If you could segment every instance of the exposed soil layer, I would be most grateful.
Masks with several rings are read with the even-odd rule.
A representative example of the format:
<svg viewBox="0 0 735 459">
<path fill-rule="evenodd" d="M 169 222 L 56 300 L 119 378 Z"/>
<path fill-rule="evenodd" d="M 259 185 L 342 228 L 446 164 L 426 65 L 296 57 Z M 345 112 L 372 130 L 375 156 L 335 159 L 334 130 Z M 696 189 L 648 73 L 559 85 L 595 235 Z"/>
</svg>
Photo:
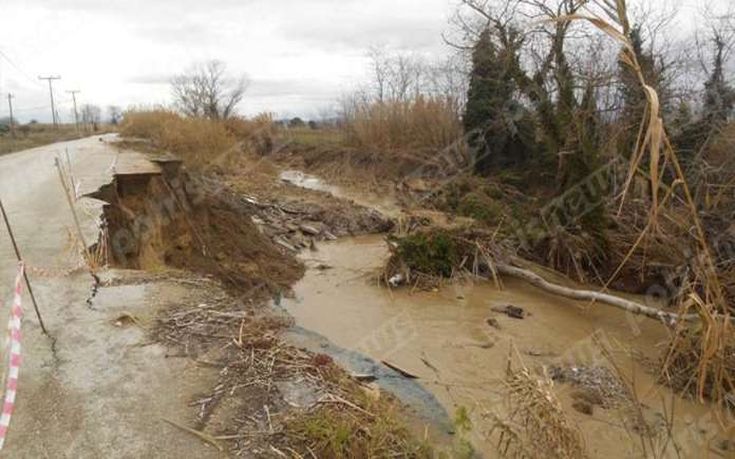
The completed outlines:
<svg viewBox="0 0 735 459">
<path fill-rule="evenodd" d="M 101 190 L 95 196 L 107 202 L 104 208 L 104 218 L 107 229 L 106 242 L 109 248 L 110 264 L 114 267 L 155 271 L 167 267 L 189 270 L 198 274 L 216 276 L 230 288 L 241 291 L 261 290 L 267 294 L 285 290 L 303 274 L 303 268 L 299 262 L 279 249 L 261 233 L 253 222 L 251 206 L 226 188 L 211 181 L 193 177 L 181 172 L 176 163 L 169 163 L 162 174 L 132 175 L 117 175 L 112 185 Z"/>
<path fill-rule="evenodd" d="M 171 357 L 183 357 L 219 370 L 217 380 L 208 392 L 198 395 L 190 404 L 196 411 L 192 424 L 175 426 L 200 438 L 220 451 L 243 457 L 303 457 L 316 455 L 320 457 L 373 457 L 376 451 L 396 457 L 430 457 L 430 449 L 400 423 L 402 407 L 394 398 L 352 379 L 327 356 L 310 353 L 284 343 L 280 334 L 292 324 L 291 319 L 264 306 L 265 299 L 278 298 L 303 274 L 304 267 L 291 253 L 321 240 L 391 228 L 392 223 L 378 213 L 342 200 L 326 199 L 327 204 L 297 199 L 278 201 L 276 195 L 263 195 L 267 201 L 239 193 L 216 177 L 195 177 L 181 170 L 179 162 L 160 162 L 162 173 L 116 175 L 112 184 L 99 190 L 92 196 L 105 201 L 102 243 L 107 249 L 112 267 L 147 271 L 145 278 L 132 273 L 126 282 L 142 283 L 160 279 L 175 279 L 192 287 L 187 298 L 159 313 L 152 335 L 167 346 Z M 122 327 L 137 323 L 135 316 L 120 316 L 115 323 Z M 362 433 L 343 438 L 344 430 Z"/>
</svg>

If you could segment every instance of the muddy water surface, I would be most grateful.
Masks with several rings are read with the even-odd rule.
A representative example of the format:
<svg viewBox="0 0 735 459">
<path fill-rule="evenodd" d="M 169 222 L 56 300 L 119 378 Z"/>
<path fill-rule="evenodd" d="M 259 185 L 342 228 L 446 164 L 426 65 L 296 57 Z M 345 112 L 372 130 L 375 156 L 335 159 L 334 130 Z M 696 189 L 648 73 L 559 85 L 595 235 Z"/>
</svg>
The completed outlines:
<svg viewBox="0 0 735 459">
<path fill-rule="evenodd" d="M 318 177 L 295 170 L 287 170 L 280 173 L 280 180 L 302 188 L 328 193 L 336 197 L 348 200 L 362 206 L 372 208 L 390 217 L 396 217 L 401 213 L 401 209 L 388 194 L 379 195 L 372 193 L 358 192 L 329 184 Z"/>
<path fill-rule="evenodd" d="M 666 330 L 651 321 L 629 322 L 624 315 L 605 307 L 593 307 L 556 298 L 521 282 L 506 280 L 502 292 L 489 283 L 450 286 L 436 292 L 389 291 L 376 286 L 373 276 L 387 255 L 384 241 L 379 237 L 365 237 L 321 245 L 318 254 L 308 254 L 307 262 L 313 267 L 295 288 L 296 299 L 287 303 L 287 309 L 295 318 L 298 325 L 326 337 L 338 347 L 356 351 L 377 361 L 385 361 L 419 377 L 418 382 L 434 396 L 451 417 L 462 406 L 470 411 L 474 427 L 469 437 L 477 450 L 487 457 L 495 456 L 494 443 L 485 436 L 492 426 L 488 414 L 505 412 L 501 391 L 511 341 L 529 367 L 567 363 L 582 365 L 591 363 L 597 354 L 591 338 L 596 331 L 613 346 L 623 344 L 637 354 L 637 360 L 622 354 L 618 356 L 626 374 L 635 376 L 638 395 L 647 407 L 645 417 L 654 424 L 665 415 L 661 400 L 671 403 L 670 391 L 654 384 L 654 378 L 639 361 L 641 356 L 656 357 L 660 343 L 666 338 Z M 622 425 L 629 424 L 618 410 L 606 410 L 596 407 L 592 417 L 571 409 L 570 386 L 559 385 L 557 389 L 569 415 L 582 428 L 589 450 L 594 457 L 634 457 L 640 454 L 639 441 Z M 697 452 L 706 440 L 692 423 L 706 418 L 707 408 L 676 398 L 677 428 L 688 432 L 689 448 Z M 492 312 L 492 307 L 514 303 L 532 314 L 523 321 Z M 494 318 L 502 329 L 497 329 L 486 324 L 488 318 Z M 333 267 L 324 271 L 324 264 Z"/>
<path fill-rule="evenodd" d="M 610 346 L 620 350 L 615 357 L 623 373 L 634 381 L 635 391 L 642 404 L 645 420 L 665 431 L 664 420 L 674 404 L 676 419 L 674 427 L 682 457 L 696 456 L 708 450 L 716 452 L 715 457 L 728 455 L 714 447 L 723 441 L 710 419 L 706 407 L 673 396 L 670 391 L 656 384 L 652 365 L 643 363 L 657 358 L 667 337 L 666 327 L 647 319 L 631 318 L 615 309 L 566 300 L 548 294 L 520 281 L 505 278 L 502 290 L 487 282 L 448 286 L 433 292 L 412 292 L 408 289 L 390 291 L 377 285 L 377 273 L 388 255 L 383 236 L 369 236 L 322 244 L 317 252 L 304 253 L 303 257 L 310 269 L 302 281 L 295 286 L 295 298 L 284 305 L 300 327 L 323 336 L 337 347 L 369 358 L 385 369 L 379 362 L 386 362 L 418 377 L 415 381 L 402 378 L 406 385 L 417 383 L 432 395 L 450 418 L 460 409 L 468 410 L 474 427 L 466 437 L 482 457 L 497 457 L 495 442 L 487 435 L 493 426 L 492 415 L 507 415 L 501 382 L 505 374 L 511 343 L 528 367 L 600 365 L 601 361 L 592 337 L 597 336 Z M 572 409 L 574 387 L 557 383 L 555 389 L 570 419 L 581 427 L 589 453 L 594 457 L 643 457 L 641 441 L 636 432 L 636 424 L 629 413 L 595 406 L 591 416 Z M 530 314 L 523 320 L 514 319 L 492 310 L 509 304 L 522 308 Z M 673 447 L 669 444 L 665 457 L 677 457 Z M 419 397 L 408 401 L 431 404 L 431 400 Z M 322 343 L 326 353 L 332 348 Z M 495 320 L 494 326 L 488 325 L 488 319 Z"/>
</svg>

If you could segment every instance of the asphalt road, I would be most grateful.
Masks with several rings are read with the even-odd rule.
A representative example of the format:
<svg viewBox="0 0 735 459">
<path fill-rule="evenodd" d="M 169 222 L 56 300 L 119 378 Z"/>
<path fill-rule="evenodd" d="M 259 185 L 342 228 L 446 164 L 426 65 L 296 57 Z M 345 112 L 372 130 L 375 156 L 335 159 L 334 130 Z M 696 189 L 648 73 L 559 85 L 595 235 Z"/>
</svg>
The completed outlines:
<svg viewBox="0 0 735 459">
<path fill-rule="evenodd" d="M 163 422 L 164 417 L 187 425 L 194 415 L 186 405 L 196 394 L 205 392 L 215 376 L 212 369 L 201 369 L 186 359 L 166 357 L 165 348 L 152 342 L 138 326 L 120 327 L 115 325 L 116 318 L 125 313 L 150 319 L 161 306 L 187 296 L 186 287 L 162 283 L 101 288 L 91 305 L 87 304 L 93 283 L 91 276 L 82 270 L 69 275 L 66 271 L 80 263 L 68 235 L 74 223 L 54 165 L 54 157 L 70 158 L 80 195 L 111 181 L 113 171 L 150 170 L 153 165 L 138 153 L 118 151 L 107 143 L 111 136 L 55 144 L 0 157 L 0 196 L 7 210 L 21 250 L 30 269 L 30 277 L 44 320 L 56 343 L 42 334 L 26 290 L 23 297 L 24 319 L 23 356 L 16 407 L 2 457 L 213 457 L 216 451 L 194 437 Z M 0 234 L 0 327 L 4 328 L 9 309 L 16 263 L 9 237 L 2 226 Z M 88 243 L 96 240 L 101 203 L 83 197 L 76 204 Z"/>
</svg>

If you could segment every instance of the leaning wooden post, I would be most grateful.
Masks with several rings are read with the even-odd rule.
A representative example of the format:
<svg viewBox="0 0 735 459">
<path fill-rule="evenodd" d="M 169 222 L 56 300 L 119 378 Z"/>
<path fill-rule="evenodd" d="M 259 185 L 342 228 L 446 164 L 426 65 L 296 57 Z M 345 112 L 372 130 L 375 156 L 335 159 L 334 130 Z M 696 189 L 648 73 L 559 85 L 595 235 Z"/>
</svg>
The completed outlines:
<svg viewBox="0 0 735 459">
<path fill-rule="evenodd" d="M 50 336 L 45 326 L 40 313 L 32 288 L 28 278 L 26 270 L 23 270 L 23 274 L 26 285 L 34 307 L 35 312 L 39 321 L 40 326 L 44 334 Z M 10 224 L 1 199 L 0 202 L 0 210 L 13 246 L 17 259 L 20 263 L 23 260 L 18 247 Z"/>
<path fill-rule="evenodd" d="M 85 261 L 91 269 L 90 261 L 89 248 L 85 240 L 77 214 L 74 205 L 74 200 L 63 170 L 63 167 L 58 157 L 57 157 L 55 161 L 59 176 L 60 181 L 64 191 L 68 204 L 70 208 L 79 240 L 85 257 Z"/>
</svg>

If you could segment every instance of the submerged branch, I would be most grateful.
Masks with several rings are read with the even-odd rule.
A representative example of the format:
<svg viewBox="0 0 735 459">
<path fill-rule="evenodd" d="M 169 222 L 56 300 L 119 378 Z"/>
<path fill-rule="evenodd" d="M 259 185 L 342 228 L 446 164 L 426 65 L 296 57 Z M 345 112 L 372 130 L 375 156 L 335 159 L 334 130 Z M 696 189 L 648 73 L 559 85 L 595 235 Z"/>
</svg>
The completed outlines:
<svg viewBox="0 0 735 459">
<path fill-rule="evenodd" d="M 539 288 L 556 295 L 575 300 L 580 300 L 604 303 L 637 315 L 641 315 L 671 323 L 682 321 L 694 322 L 700 319 L 696 313 L 682 316 L 674 313 L 670 313 L 632 301 L 609 294 L 599 292 L 569 288 L 549 282 L 540 276 L 528 270 L 505 264 L 496 264 L 495 267 L 498 273 L 522 279 Z"/>
</svg>

